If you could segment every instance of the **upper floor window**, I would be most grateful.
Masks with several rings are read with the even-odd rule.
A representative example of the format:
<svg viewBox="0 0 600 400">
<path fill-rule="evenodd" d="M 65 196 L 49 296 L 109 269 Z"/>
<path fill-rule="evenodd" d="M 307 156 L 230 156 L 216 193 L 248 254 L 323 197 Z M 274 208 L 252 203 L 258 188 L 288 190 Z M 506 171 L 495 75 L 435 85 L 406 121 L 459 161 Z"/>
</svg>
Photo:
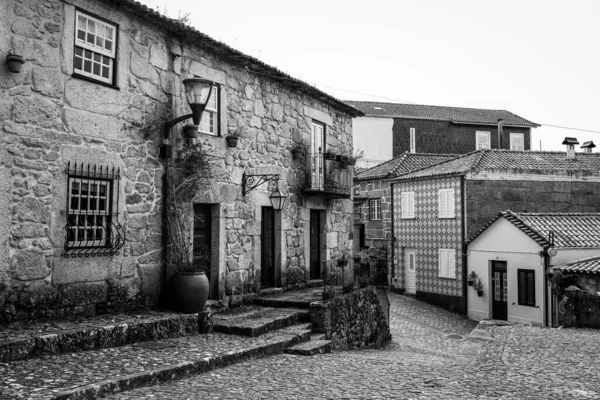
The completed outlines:
<svg viewBox="0 0 600 400">
<path fill-rule="evenodd" d="M 490 137 L 491 137 L 490 132 L 477 131 L 476 134 L 476 148 L 477 150 L 482 149 L 489 149 L 491 148 L 491 144 Z"/>
<path fill-rule="evenodd" d="M 455 194 L 454 189 L 441 189 L 438 191 L 439 213 L 439 218 L 455 218 Z"/>
<path fill-rule="evenodd" d="M 535 270 L 518 269 L 518 304 L 528 306 L 536 306 L 535 297 Z"/>
<path fill-rule="evenodd" d="M 512 150 L 523 151 L 524 149 L 524 134 L 522 133 L 510 133 L 510 149 Z"/>
<path fill-rule="evenodd" d="M 114 85 L 115 80 L 116 60 L 117 34 L 118 26 L 116 25 L 84 13 L 80 11 L 76 11 L 76 21 L 74 55 L 74 73 L 106 83 Z"/>
<path fill-rule="evenodd" d="M 205 109 L 202 115 L 199 128 L 200 132 L 212 135 L 218 135 L 219 129 L 219 85 L 213 85 L 210 97 L 208 101 Z"/>
<path fill-rule="evenodd" d="M 410 153 L 415 153 L 416 151 L 416 129 L 414 128 L 410 128 Z"/>
<path fill-rule="evenodd" d="M 438 277 L 456 279 L 456 254 L 454 249 L 439 249 Z"/>
<path fill-rule="evenodd" d="M 404 219 L 414 218 L 414 192 L 401 192 L 401 217 Z"/>
<path fill-rule="evenodd" d="M 369 203 L 369 212 L 370 220 L 381 220 L 381 199 L 371 199 Z"/>
</svg>

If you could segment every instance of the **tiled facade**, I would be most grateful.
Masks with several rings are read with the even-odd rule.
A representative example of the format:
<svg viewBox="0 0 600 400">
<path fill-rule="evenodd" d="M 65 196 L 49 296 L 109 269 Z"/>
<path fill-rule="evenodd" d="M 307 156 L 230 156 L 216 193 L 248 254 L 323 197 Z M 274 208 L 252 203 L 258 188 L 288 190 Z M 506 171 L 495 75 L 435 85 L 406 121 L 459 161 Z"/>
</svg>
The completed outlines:
<svg viewBox="0 0 600 400">
<path fill-rule="evenodd" d="M 463 292 L 462 222 L 463 218 L 461 206 L 461 177 L 448 177 L 444 178 L 393 182 L 394 203 L 393 207 L 394 217 L 394 270 L 392 274 L 392 288 L 405 289 L 405 249 L 415 249 L 416 279 L 416 297 L 440 304 L 445 303 L 448 308 L 458 311 L 464 311 Z M 456 257 L 455 262 L 456 271 L 454 279 L 439 277 L 438 269 L 439 265 L 439 249 L 454 249 Z M 455 218 L 439 218 L 438 209 L 438 190 L 450 188 L 454 189 Z M 401 203 L 400 199 L 402 192 L 414 192 L 414 219 L 402 219 Z"/>
</svg>

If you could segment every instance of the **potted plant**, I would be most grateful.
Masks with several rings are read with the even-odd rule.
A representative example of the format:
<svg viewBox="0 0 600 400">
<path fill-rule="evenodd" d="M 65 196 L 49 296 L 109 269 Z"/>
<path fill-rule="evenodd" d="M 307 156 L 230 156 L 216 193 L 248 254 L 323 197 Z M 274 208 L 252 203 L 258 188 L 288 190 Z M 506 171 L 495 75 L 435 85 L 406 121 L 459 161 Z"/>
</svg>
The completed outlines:
<svg viewBox="0 0 600 400">
<path fill-rule="evenodd" d="M 467 280 L 468 286 L 472 286 L 474 282 L 477 277 L 476 273 L 474 271 L 470 271 L 472 272 L 468 275 Z"/>
<path fill-rule="evenodd" d="M 297 147 L 291 150 L 291 151 L 293 158 L 294 159 L 299 160 L 297 159 L 301 159 L 304 154 L 304 149 L 301 148 L 301 147 Z"/>
<path fill-rule="evenodd" d="M 211 173 L 211 162 L 212 156 L 206 151 L 201 143 L 193 143 L 180 149 L 174 164 L 167 168 L 166 200 L 165 224 L 167 236 L 167 253 L 166 258 L 167 270 L 173 272 L 169 282 L 169 299 L 171 304 L 178 311 L 186 313 L 196 313 L 202 311 L 209 295 L 209 283 L 205 271 L 210 261 L 210 256 L 199 254 L 193 255 L 193 219 L 190 210 L 191 200 L 199 189 L 206 186 L 206 179 Z"/>
<path fill-rule="evenodd" d="M 9 71 L 13 73 L 20 73 L 22 65 L 26 62 L 23 56 L 11 53 L 7 55 L 6 59 L 6 63 Z"/>
<path fill-rule="evenodd" d="M 354 154 L 348 157 L 348 165 L 353 166 L 355 165 L 358 160 L 364 157 L 364 152 L 363 150 L 359 150 Z"/>
<path fill-rule="evenodd" d="M 479 298 L 483 296 L 483 285 L 479 279 L 478 279 L 474 282 L 473 287 L 477 292 Z"/>
<path fill-rule="evenodd" d="M 189 138 L 197 138 L 198 136 L 198 126 L 196 125 L 185 125 L 182 132 L 184 137 Z"/>
<path fill-rule="evenodd" d="M 233 148 L 237 147 L 237 144 L 240 137 L 240 133 L 237 131 L 225 137 L 228 147 Z"/>
</svg>

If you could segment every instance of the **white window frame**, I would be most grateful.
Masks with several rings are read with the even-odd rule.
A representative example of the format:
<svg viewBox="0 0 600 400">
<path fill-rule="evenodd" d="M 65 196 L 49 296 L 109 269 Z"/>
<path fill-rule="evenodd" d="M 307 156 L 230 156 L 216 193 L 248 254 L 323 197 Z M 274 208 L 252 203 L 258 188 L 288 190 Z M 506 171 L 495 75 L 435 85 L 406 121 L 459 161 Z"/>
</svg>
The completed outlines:
<svg viewBox="0 0 600 400">
<path fill-rule="evenodd" d="M 116 54 L 118 42 L 118 25 L 99 19 L 81 11 L 77 10 L 75 14 L 75 24 L 73 66 L 73 73 L 81 75 L 99 81 L 110 84 L 114 84 L 116 67 Z M 107 76 L 102 76 L 105 68 L 108 72 Z M 106 43 L 113 43 L 108 50 Z M 99 68 L 98 73 L 94 73 L 95 67 Z M 91 36 L 94 43 L 88 42 Z M 85 27 L 81 26 L 82 21 L 85 23 Z M 81 68 L 78 68 L 78 63 L 80 63 Z M 108 29 L 112 32 L 107 34 Z M 89 65 L 90 70 L 86 71 Z M 102 31 L 102 35 L 98 34 Z"/>
<path fill-rule="evenodd" d="M 485 149 L 491 149 L 491 133 L 487 131 L 476 131 L 476 150 Z M 485 140 L 481 139 L 485 138 Z"/>
<path fill-rule="evenodd" d="M 438 266 L 438 277 L 443 278 L 456 279 L 456 251 L 453 249 L 439 249 Z"/>
<path fill-rule="evenodd" d="M 411 219 L 415 218 L 414 211 L 414 192 L 401 192 L 401 219 Z"/>
<path fill-rule="evenodd" d="M 439 189 L 438 194 L 438 218 L 455 218 L 455 210 L 456 206 L 455 201 L 455 191 L 452 187 L 448 189 Z"/>
<path fill-rule="evenodd" d="M 68 218 L 73 219 L 70 223 L 72 228 L 71 239 L 69 242 L 70 246 L 79 247 L 92 247 L 107 246 L 110 233 L 110 214 L 112 199 L 112 180 L 105 180 L 91 179 L 79 177 L 69 177 L 68 210 Z M 100 191 L 100 186 L 104 186 L 104 194 Z M 92 191 L 90 185 L 96 186 L 96 190 Z M 100 207 L 102 200 L 104 203 L 104 207 Z M 82 189 L 87 186 L 86 192 Z M 89 240 L 91 235 L 94 240 Z M 100 225 L 97 221 L 101 221 Z"/>
<path fill-rule="evenodd" d="M 381 206 L 381 199 L 371 199 L 369 202 L 369 220 L 373 221 L 382 219 Z"/>
<path fill-rule="evenodd" d="M 410 153 L 416 153 L 416 129 L 411 127 L 410 130 Z"/>
<path fill-rule="evenodd" d="M 524 134 L 522 133 L 510 133 L 510 150 L 519 151 L 524 151 Z M 520 143 L 516 142 L 520 141 Z"/>
<path fill-rule="evenodd" d="M 219 89 L 218 85 L 213 85 L 210 98 L 208 100 L 200 122 L 199 131 L 206 134 L 217 136 L 219 131 Z"/>
</svg>

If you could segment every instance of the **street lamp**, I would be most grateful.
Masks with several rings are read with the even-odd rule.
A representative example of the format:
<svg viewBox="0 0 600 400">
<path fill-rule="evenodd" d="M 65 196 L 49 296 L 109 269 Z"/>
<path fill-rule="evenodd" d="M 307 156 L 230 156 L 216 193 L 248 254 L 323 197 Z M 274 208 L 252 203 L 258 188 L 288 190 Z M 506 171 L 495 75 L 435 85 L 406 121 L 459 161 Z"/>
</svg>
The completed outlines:
<svg viewBox="0 0 600 400">
<path fill-rule="evenodd" d="M 164 139 L 168 139 L 170 135 L 170 129 L 178 123 L 192 117 L 193 125 L 186 125 L 185 130 L 189 132 L 197 132 L 202 116 L 204 110 L 211 95 L 213 86 L 213 82 L 202 78 L 190 78 L 183 80 L 184 89 L 188 103 L 192 113 L 174 119 L 165 123 L 163 127 L 163 135 Z M 164 144 L 162 150 L 162 157 L 172 157 L 172 146 Z"/>
<path fill-rule="evenodd" d="M 269 197 L 273 208 L 276 210 L 282 210 L 286 196 L 281 193 L 278 186 L 279 178 L 280 178 L 278 174 L 249 174 L 243 173 L 242 178 L 242 195 L 245 197 L 247 193 L 253 190 L 262 184 L 269 181 L 274 182 L 275 188 Z"/>
<path fill-rule="evenodd" d="M 274 210 L 282 210 L 285 200 L 285 196 L 279 190 L 278 184 L 277 182 L 274 190 L 269 197 L 271 203 Z"/>
</svg>

